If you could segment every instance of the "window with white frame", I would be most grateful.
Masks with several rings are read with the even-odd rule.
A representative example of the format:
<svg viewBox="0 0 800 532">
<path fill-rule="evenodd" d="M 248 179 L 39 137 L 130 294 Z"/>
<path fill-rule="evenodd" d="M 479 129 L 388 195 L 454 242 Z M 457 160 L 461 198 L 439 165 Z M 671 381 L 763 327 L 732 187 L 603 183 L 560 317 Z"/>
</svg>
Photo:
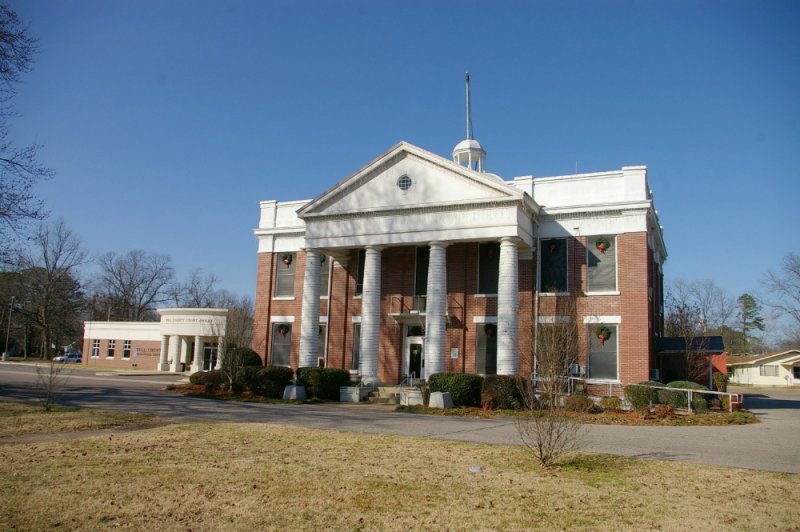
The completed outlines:
<svg viewBox="0 0 800 532">
<path fill-rule="evenodd" d="M 91 355 L 94 359 L 95 358 L 99 357 L 100 344 L 100 340 L 95 338 L 92 342 L 92 350 Z"/>
<path fill-rule="evenodd" d="M 295 253 L 282 253 L 278 255 L 276 263 L 275 286 L 274 297 L 294 297 L 295 267 Z"/>
<path fill-rule="evenodd" d="M 327 326 L 324 324 L 319 324 L 317 349 L 318 367 L 325 367 L 325 360 L 326 334 Z"/>
<path fill-rule="evenodd" d="M 540 273 L 539 288 L 540 292 L 549 293 L 562 293 L 568 291 L 568 266 L 567 239 L 561 238 L 554 238 L 541 241 L 539 254 L 540 260 Z"/>
<path fill-rule="evenodd" d="M 497 373 L 497 325 L 493 323 L 478 323 L 476 326 L 476 372 L 483 375 L 491 375 Z"/>
<path fill-rule="evenodd" d="M 416 247 L 415 275 L 413 309 L 422 312 L 426 312 L 427 283 L 429 266 L 430 251 L 429 247 Z"/>
<path fill-rule="evenodd" d="M 116 341 L 114 340 L 108 340 L 107 349 L 107 358 L 113 358 L 115 353 L 115 349 Z"/>
<path fill-rule="evenodd" d="M 271 365 L 276 366 L 290 366 L 292 331 L 292 323 L 273 323 L 272 328 L 272 356 Z"/>
<path fill-rule="evenodd" d="M 122 358 L 125 359 L 129 359 L 131 355 L 131 340 L 124 340 L 123 345 L 123 353 Z"/>
<path fill-rule="evenodd" d="M 760 376 L 769 377 L 779 377 L 779 367 L 776 365 L 761 365 L 759 368 L 760 372 Z"/>
<path fill-rule="evenodd" d="M 613 292 L 617 290 L 617 281 L 616 238 L 612 235 L 606 235 L 604 236 L 593 236 L 588 239 L 587 252 L 587 291 L 592 292 Z"/>
<path fill-rule="evenodd" d="M 601 324 L 588 324 L 589 342 L 589 377 L 593 379 L 614 380 L 618 380 L 618 326 L 614 324 Z"/>
<path fill-rule="evenodd" d="M 478 287 L 478 293 L 483 294 L 492 295 L 497 294 L 498 289 L 500 244 L 497 242 L 484 243 L 479 245 L 479 257 L 478 268 L 479 272 Z"/>
</svg>

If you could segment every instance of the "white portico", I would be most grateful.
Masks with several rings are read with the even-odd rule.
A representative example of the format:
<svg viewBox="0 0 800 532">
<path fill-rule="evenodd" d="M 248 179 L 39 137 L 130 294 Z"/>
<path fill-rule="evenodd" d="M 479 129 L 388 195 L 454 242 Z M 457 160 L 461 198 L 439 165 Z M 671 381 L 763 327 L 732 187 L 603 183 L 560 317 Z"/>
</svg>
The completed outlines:
<svg viewBox="0 0 800 532">
<path fill-rule="evenodd" d="M 159 330 L 161 337 L 161 349 L 158 370 L 178 372 L 191 367 L 192 372 L 208 369 L 213 366 L 218 368 L 222 360 L 215 354 L 222 352 L 224 339 L 226 334 L 227 309 L 170 308 L 157 310 L 161 317 Z M 210 349 L 205 348 L 210 344 Z"/>
<path fill-rule="evenodd" d="M 533 226 L 538 207 L 529 196 L 494 176 L 440 157 L 408 143 L 401 142 L 337 186 L 297 210 L 306 262 L 303 287 L 299 366 L 316 365 L 320 300 L 319 265 L 322 254 L 334 257 L 348 256 L 352 249 L 365 249 L 364 258 L 359 373 L 365 382 L 378 381 L 379 340 L 381 317 L 381 274 L 383 250 L 395 246 L 428 246 L 429 254 L 425 311 L 422 315 L 425 327 L 424 376 L 444 371 L 446 358 L 445 331 L 447 324 L 447 247 L 455 243 L 492 241 L 500 244 L 500 266 L 498 282 L 498 330 L 502 335 L 498 350 L 498 374 L 514 374 L 517 368 L 518 260 L 521 250 L 529 255 L 534 245 Z M 257 230 L 256 235 L 274 238 L 273 244 L 281 241 L 277 232 Z M 479 147 L 480 161 L 466 160 L 476 168 L 483 168 L 482 151 Z"/>
</svg>

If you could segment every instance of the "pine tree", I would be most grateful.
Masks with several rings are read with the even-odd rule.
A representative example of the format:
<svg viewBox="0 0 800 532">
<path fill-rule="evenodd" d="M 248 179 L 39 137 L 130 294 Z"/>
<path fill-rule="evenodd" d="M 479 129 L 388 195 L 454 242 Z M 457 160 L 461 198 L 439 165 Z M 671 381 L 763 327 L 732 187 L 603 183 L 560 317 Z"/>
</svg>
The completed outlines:
<svg viewBox="0 0 800 532">
<path fill-rule="evenodd" d="M 765 331 L 764 319 L 761 315 L 762 307 L 751 294 L 743 293 L 737 300 L 738 309 L 737 316 L 739 328 L 743 345 L 741 346 L 742 350 L 747 351 L 751 349 L 752 345 L 753 331 Z"/>
</svg>

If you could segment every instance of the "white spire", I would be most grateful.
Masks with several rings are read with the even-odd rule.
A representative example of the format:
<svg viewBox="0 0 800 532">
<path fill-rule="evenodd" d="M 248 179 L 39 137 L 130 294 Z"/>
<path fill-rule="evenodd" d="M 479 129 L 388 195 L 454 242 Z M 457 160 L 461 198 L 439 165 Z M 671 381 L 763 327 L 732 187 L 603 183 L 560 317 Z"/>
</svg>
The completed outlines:
<svg viewBox="0 0 800 532">
<path fill-rule="evenodd" d="M 454 162 L 480 172 L 485 172 L 485 158 L 486 154 L 478 141 L 474 139 L 472 126 L 469 79 L 469 72 L 467 71 L 465 76 L 466 96 L 466 139 L 457 144 L 452 153 Z"/>
</svg>

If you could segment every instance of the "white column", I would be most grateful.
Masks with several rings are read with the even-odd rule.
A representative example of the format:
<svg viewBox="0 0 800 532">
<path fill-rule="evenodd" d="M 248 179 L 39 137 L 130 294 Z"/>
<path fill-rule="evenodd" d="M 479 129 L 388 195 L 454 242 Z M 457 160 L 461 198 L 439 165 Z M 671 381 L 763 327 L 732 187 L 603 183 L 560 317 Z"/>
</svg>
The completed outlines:
<svg viewBox="0 0 800 532">
<path fill-rule="evenodd" d="M 518 365 L 518 319 L 519 305 L 518 282 L 518 240 L 513 237 L 505 237 L 501 239 L 498 287 L 497 336 L 497 373 L 501 375 L 512 375 L 516 373 Z"/>
<path fill-rule="evenodd" d="M 425 364 L 423 371 L 423 378 L 428 379 L 432 374 L 445 372 L 446 300 L 447 296 L 446 275 L 446 244 L 442 242 L 431 242 L 430 246 L 429 263 L 427 283 L 425 343 L 423 347 Z"/>
<path fill-rule="evenodd" d="M 380 382 L 377 375 L 378 363 L 378 351 L 380 328 L 381 248 L 374 246 L 367 246 L 365 256 L 365 264 L 362 294 L 361 328 L 359 372 L 363 382 L 367 384 L 376 384 Z"/>
<path fill-rule="evenodd" d="M 192 372 L 196 372 L 204 370 L 203 359 L 203 344 L 201 336 L 194 336 L 194 351 L 192 367 L 191 368 Z"/>
<path fill-rule="evenodd" d="M 184 365 L 185 368 L 189 369 L 190 355 L 190 351 L 191 345 L 188 337 L 182 337 L 181 346 L 181 361 Z"/>
<path fill-rule="evenodd" d="M 169 351 L 169 355 L 172 361 L 172 372 L 180 372 L 181 345 L 181 336 L 174 335 L 170 336 Z"/>
<path fill-rule="evenodd" d="M 222 367 L 222 358 L 223 360 L 225 346 L 224 337 L 220 336 L 217 343 L 217 358 L 214 370 L 215 369 L 220 370 Z"/>
<path fill-rule="evenodd" d="M 310 249 L 306 251 L 306 263 L 304 277 L 300 338 L 299 367 L 317 367 L 320 306 L 320 266 L 321 254 L 318 250 Z"/>
<path fill-rule="evenodd" d="M 158 369 L 160 371 L 169 371 L 168 357 L 169 343 L 170 337 L 166 335 L 162 335 L 161 342 L 161 347 L 159 364 Z"/>
</svg>

